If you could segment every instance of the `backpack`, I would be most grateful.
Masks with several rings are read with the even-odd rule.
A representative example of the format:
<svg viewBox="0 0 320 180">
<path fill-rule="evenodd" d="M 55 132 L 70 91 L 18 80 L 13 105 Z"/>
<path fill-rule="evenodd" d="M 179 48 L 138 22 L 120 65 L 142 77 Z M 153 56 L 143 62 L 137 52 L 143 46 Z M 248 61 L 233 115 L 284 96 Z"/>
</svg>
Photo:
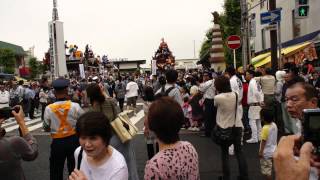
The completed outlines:
<svg viewBox="0 0 320 180">
<path fill-rule="evenodd" d="M 155 99 L 160 99 L 160 98 L 168 96 L 171 91 L 175 88 L 174 86 L 169 88 L 166 90 L 165 89 L 164 85 L 161 89 L 161 91 L 155 95 Z"/>
</svg>

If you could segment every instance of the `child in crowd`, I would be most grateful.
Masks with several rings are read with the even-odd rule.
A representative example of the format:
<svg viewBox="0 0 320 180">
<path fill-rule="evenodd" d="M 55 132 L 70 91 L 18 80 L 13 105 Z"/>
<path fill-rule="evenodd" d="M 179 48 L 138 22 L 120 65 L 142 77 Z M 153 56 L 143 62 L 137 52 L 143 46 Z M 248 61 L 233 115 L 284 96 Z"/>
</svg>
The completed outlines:
<svg viewBox="0 0 320 180">
<path fill-rule="evenodd" d="M 189 102 L 189 103 L 191 107 L 192 112 L 190 113 L 192 114 L 191 117 L 193 117 L 189 120 L 190 122 L 191 130 L 194 131 L 200 131 L 200 128 L 199 128 L 201 124 L 200 124 L 203 117 L 203 109 L 200 104 L 200 99 L 201 101 L 202 97 L 201 93 L 199 93 L 199 88 L 196 86 L 192 86 L 190 90 L 190 94 L 191 96 Z"/>
<path fill-rule="evenodd" d="M 192 109 L 189 103 L 189 97 L 187 96 L 186 95 L 183 99 L 184 103 L 183 101 L 182 109 L 184 114 L 185 120 L 183 126 L 182 124 L 182 128 L 189 128 L 187 127 L 191 128 L 191 124 L 189 123 L 191 118 L 192 118 Z M 190 130 L 192 129 L 187 129 Z"/>
<path fill-rule="evenodd" d="M 274 115 L 272 110 L 264 109 L 262 109 L 260 113 L 262 119 L 264 123 L 264 125 L 261 132 L 261 139 L 259 153 L 260 160 L 261 172 L 266 178 L 266 180 L 271 180 L 272 178 L 272 161 L 273 153 L 274 153 L 277 146 L 277 136 L 278 130 L 276 125 L 273 121 L 274 119 Z"/>
</svg>

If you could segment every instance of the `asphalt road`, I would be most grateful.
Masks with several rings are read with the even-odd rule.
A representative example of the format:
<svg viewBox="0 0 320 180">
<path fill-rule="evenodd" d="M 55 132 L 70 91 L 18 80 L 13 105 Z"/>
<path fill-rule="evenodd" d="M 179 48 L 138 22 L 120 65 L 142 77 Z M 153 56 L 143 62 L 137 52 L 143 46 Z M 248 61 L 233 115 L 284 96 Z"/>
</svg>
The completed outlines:
<svg viewBox="0 0 320 180">
<path fill-rule="evenodd" d="M 187 133 L 184 131 L 181 135 L 181 139 L 191 142 L 195 147 L 197 151 L 199 156 L 200 174 L 202 180 L 212 180 L 217 179 L 222 173 L 221 169 L 221 165 L 220 148 L 216 145 L 208 138 L 201 137 L 196 133 Z M 39 145 L 39 156 L 35 161 L 31 162 L 23 162 L 23 167 L 27 180 L 45 180 L 49 179 L 49 160 L 50 144 L 51 140 L 49 135 L 36 135 Z M 250 179 L 262 179 L 259 168 L 258 149 L 258 144 L 250 145 L 246 144 L 244 147 L 244 150 L 248 164 L 249 169 L 249 173 Z M 136 156 L 138 168 L 138 172 L 141 180 L 143 178 L 145 165 L 147 158 L 146 146 L 143 135 L 137 135 L 133 140 Z M 232 179 L 236 179 L 238 174 L 238 167 L 237 162 L 235 156 L 231 156 L 230 160 Z"/>
</svg>

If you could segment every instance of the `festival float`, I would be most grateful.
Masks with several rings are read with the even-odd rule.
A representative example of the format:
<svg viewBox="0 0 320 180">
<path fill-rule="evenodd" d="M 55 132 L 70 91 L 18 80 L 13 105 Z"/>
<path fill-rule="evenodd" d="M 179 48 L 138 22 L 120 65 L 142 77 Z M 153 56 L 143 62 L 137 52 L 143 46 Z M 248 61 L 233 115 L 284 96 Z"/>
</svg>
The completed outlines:
<svg viewBox="0 0 320 180">
<path fill-rule="evenodd" d="M 212 46 L 210 50 L 210 60 L 211 68 L 215 70 L 217 72 L 221 72 L 225 70 L 226 66 L 224 54 L 223 42 L 221 29 L 220 26 L 220 20 L 219 15 L 217 12 L 213 12 L 212 14 L 214 18 L 213 23 L 214 21 L 214 25 L 212 29 Z"/>
<path fill-rule="evenodd" d="M 167 70 L 170 69 L 174 69 L 175 63 L 175 58 L 172 54 L 172 53 L 169 48 L 167 43 L 165 42 L 163 38 L 162 39 L 160 45 L 157 51 L 156 51 L 154 56 L 153 59 L 156 63 L 156 66 L 158 73 L 162 73 Z"/>
</svg>

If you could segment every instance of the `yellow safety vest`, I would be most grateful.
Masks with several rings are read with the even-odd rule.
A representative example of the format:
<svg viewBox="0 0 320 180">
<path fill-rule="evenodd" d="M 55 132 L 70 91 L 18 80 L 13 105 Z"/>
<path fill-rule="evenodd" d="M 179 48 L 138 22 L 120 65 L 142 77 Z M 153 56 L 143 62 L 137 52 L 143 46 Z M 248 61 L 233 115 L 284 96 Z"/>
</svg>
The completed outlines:
<svg viewBox="0 0 320 180">
<path fill-rule="evenodd" d="M 57 116 L 60 121 L 60 125 L 56 133 L 51 133 L 51 137 L 54 138 L 62 138 L 70 136 L 76 134 L 75 130 L 70 124 L 67 120 L 69 110 L 71 109 L 71 101 L 66 101 L 65 103 L 61 104 L 50 104 L 49 107 L 53 113 Z M 63 108 L 63 112 L 59 111 Z"/>
</svg>

